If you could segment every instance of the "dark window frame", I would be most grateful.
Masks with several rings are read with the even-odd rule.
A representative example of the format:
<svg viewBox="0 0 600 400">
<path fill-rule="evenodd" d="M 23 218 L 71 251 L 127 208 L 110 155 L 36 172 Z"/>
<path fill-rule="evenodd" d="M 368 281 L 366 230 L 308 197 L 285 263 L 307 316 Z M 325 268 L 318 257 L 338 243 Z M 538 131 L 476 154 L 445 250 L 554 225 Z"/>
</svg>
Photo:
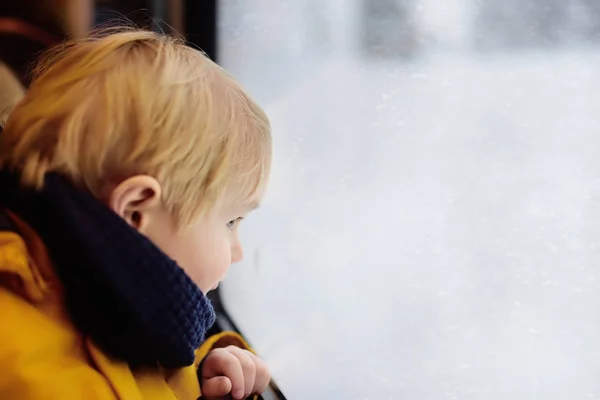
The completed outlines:
<svg viewBox="0 0 600 400">
<path fill-rule="evenodd" d="M 184 32 L 187 42 L 200 49 L 208 55 L 213 61 L 218 62 L 218 50 L 217 39 L 218 31 L 217 27 L 218 15 L 218 0 L 184 0 L 183 9 L 183 22 Z"/>
<path fill-rule="evenodd" d="M 209 330 L 208 335 L 217 334 L 226 331 L 236 332 L 245 338 L 245 337 L 226 310 L 221 299 L 220 290 L 218 289 L 208 294 L 208 296 L 212 303 L 216 314 L 216 321 L 212 328 Z M 274 380 L 271 380 L 270 384 L 267 390 L 260 398 L 263 400 L 286 400 L 286 398 Z"/>
</svg>

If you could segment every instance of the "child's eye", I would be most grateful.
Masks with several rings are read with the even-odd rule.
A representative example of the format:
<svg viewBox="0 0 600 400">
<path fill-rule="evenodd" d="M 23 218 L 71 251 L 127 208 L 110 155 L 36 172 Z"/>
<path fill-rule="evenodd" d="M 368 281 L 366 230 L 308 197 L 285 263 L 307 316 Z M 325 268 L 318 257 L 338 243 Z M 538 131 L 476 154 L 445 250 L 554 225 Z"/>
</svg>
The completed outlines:
<svg viewBox="0 0 600 400">
<path fill-rule="evenodd" d="M 235 219 L 230 221 L 226 224 L 227 228 L 231 230 L 244 218 L 241 217 L 239 217 Z"/>
</svg>

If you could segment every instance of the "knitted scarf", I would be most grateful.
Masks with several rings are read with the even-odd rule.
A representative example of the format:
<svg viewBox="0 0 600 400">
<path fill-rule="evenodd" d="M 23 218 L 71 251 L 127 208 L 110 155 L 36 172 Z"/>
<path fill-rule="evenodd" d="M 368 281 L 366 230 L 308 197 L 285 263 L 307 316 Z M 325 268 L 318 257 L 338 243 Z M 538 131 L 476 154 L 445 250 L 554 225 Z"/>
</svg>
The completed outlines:
<svg viewBox="0 0 600 400">
<path fill-rule="evenodd" d="M 154 245 L 151 241 L 131 227 L 121 218 L 88 193 L 77 189 L 59 174 L 47 174 L 42 191 L 25 190 L 18 184 L 18 174 L 0 170 L 0 204 L 15 213 L 32 227 L 46 245 L 64 290 L 68 310 L 74 323 L 81 332 L 87 335 L 106 352 L 135 366 L 160 366 L 173 368 L 191 365 L 194 360 L 194 352 L 204 339 L 206 331 L 214 322 L 215 316 L 211 303 L 178 265 Z"/>
</svg>

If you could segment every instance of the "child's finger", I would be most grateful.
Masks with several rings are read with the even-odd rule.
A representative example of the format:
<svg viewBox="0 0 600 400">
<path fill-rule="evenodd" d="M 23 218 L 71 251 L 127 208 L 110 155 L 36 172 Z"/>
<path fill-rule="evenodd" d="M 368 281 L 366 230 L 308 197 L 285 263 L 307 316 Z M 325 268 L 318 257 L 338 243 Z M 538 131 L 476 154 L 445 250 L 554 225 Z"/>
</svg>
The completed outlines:
<svg viewBox="0 0 600 400">
<path fill-rule="evenodd" d="M 225 376 L 220 376 L 206 380 L 202 386 L 202 393 L 203 399 L 211 400 L 212 399 L 220 399 L 227 395 L 231 392 L 232 388 L 232 384 L 229 378 Z"/>
<path fill-rule="evenodd" d="M 232 346 L 227 349 L 236 357 L 237 357 L 241 365 L 244 375 L 244 384 L 245 396 L 249 395 L 254 392 L 256 371 L 255 361 L 250 357 L 251 353 L 247 351 L 237 347 Z"/>
<path fill-rule="evenodd" d="M 216 349 L 209 357 L 205 363 L 202 373 L 203 378 L 207 380 L 215 377 L 222 376 L 228 377 L 231 382 L 231 393 L 234 399 L 242 399 L 245 393 L 244 378 L 242 367 L 238 358 L 226 350 Z"/>
<path fill-rule="evenodd" d="M 269 369 L 267 365 L 264 361 L 254 354 L 250 353 L 250 356 L 254 362 L 256 369 L 255 381 L 252 393 L 263 393 L 267 388 L 270 382 L 270 373 Z"/>
</svg>

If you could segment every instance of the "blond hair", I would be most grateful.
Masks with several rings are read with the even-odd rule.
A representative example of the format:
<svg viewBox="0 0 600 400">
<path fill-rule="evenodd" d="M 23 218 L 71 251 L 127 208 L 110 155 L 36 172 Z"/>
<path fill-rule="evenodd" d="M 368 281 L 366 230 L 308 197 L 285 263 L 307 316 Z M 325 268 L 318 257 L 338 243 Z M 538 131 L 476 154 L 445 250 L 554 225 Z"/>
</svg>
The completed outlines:
<svg viewBox="0 0 600 400">
<path fill-rule="evenodd" d="M 163 187 L 163 201 L 181 225 L 187 225 L 228 195 L 242 202 L 252 202 L 261 191 L 268 177 L 271 160 L 271 133 L 267 116 L 231 76 L 202 53 L 189 47 L 179 38 L 131 28 L 120 28 L 118 32 L 103 31 L 88 38 L 69 42 L 44 56 L 33 71 L 34 80 L 27 94 L 11 114 L 0 138 L 0 166 L 19 169 L 24 185 L 41 188 L 47 173 L 58 172 L 97 196 L 108 181 L 122 180 L 134 175 L 145 174 L 155 177 Z"/>
</svg>

